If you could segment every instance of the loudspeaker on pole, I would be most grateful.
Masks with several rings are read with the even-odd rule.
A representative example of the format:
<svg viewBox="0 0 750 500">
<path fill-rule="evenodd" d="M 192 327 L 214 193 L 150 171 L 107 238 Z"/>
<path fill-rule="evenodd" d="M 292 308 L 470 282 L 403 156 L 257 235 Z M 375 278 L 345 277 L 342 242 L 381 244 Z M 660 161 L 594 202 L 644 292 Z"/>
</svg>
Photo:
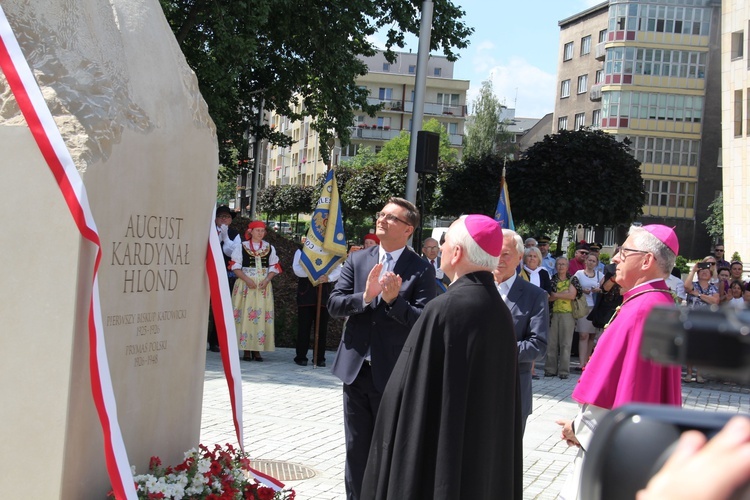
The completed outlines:
<svg viewBox="0 0 750 500">
<path fill-rule="evenodd" d="M 440 137 L 438 133 L 426 131 L 419 131 L 417 135 L 417 145 L 415 163 L 415 171 L 418 173 L 437 173 L 437 169 Z"/>
</svg>

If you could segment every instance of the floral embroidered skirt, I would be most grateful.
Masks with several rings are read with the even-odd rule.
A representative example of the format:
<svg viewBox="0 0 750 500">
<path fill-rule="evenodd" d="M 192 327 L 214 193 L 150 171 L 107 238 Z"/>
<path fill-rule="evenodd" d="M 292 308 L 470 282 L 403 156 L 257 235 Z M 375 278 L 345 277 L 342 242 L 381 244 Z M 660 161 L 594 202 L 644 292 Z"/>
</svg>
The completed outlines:
<svg viewBox="0 0 750 500">
<path fill-rule="evenodd" d="M 272 286 L 269 282 L 264 290 L 257 289 L 250 289 L 244 281 L 238 279 L 235 283 L 232 295 L 233 310 L 237 334 L 239 350 L 254 351 L 274 351 L 275 347 L 274 338 L 274 302 Z M 247 275 L 259 282 L 262 280 L 254 278 L 255 273 L 248 269 L 243 269 Z"/>
</svg>

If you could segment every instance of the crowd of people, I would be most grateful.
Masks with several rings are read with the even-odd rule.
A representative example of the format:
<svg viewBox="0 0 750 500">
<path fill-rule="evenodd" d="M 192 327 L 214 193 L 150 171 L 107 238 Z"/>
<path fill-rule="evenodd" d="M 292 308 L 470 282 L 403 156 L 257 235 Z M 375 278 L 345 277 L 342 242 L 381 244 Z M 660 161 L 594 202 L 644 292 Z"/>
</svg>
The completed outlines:
<svg viewBox="0 0 750 500">
<path fill-rule="evenodd" d="M 690 308 L 712 306 L 745 307 L 750 297 L 741 262 L 723 262 L 723 246 L 693 266 L 684 281 L 673 272 L 679 245 L 673 229 L 658 225 L 634 227 L 607 267 L 599 260 L 600 245 L 578 242 L 572 258 L 551 256 L 547 237 L 523 238 L 482 215 L 463 216 L 453 223 L 441 242 L 425 238 L 419 255 L 407 245 L 420 220 L 416 207 L 405 199 L 391 198 L 376 218 L 376 230 L 316 287 L 299 267 L 299 249 L 293 266 L 298 282 L 299 327 L 295 363 L 306 366 L 312 324 L 317 318 L 323 335 L 312 363 L 325 367 L 325 333 L 328 316 L 347 318 L 331 372 L 342 381 L 346 455 L 345 482 L 347 498 L 493 498 L 501 490 L 504 498 L 522 498 L 521 444 L 527 418 L 532 413 L 534 363 L 544 359 L 544 376 L 568 378 L 573 338 L 577 331 L 581 377 L 571 397 L 582 405 L 574 420 L 559 419 L 562 440 L 579 449 L 571 479 L 560 497 L 579 498 L 581 465 L 598 424 L 613 409 L 628 403 L 681 404 L 681 382 L 704 382 L 704 376 L 690 366 L 683 377 L 680 367 L 656 365 L 638 354 L 645 319 L 653 306 L 684 302 Z M 273 312 L 272 278 L 280 272 L 274 248 L 266 242 L 263 222 L 251 222 L 243 243 L 225 228 L 226 214 L 217 212 L 217 228 L 230 271 L 236 276 L 232 294 L 240 348 L 248 360 L 263 361 L 260 352 L 273 347 Z M 708 460 L 718 447 L 736 458 L 747 451 L 749 437 L 724 437 L 717 446 L 688 433 L 679 447 L 683 463 Z M 638 498 L 655 498 L 676 480 L 690 480 L 669 464 L 638 494 Z M 718 484 L 741 484 L 750 477 L 748 467 L 733 467 Z M 318 286 L 324 303 L 312 298 Z M 491 392 L 485 386 L 488 379 L 493 380 Z"/>
</svg>

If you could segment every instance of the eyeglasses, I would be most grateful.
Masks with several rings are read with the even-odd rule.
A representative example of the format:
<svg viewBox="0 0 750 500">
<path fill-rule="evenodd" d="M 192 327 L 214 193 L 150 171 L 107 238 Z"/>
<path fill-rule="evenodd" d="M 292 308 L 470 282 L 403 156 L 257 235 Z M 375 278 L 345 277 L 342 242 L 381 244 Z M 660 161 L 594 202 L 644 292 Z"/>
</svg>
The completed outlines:
<svg viewBox="0 0 750 500">
<path fill-rule="evenodd" d="M 376 220 L 383 218 L 390 223 L 400 222 L 406 225 L 411 226 L 412 226 L 412 224 L 397 217 L 395 215 L 382 212 L 377 212 L 375 215 Z"/>
<path fill-rule="evenodd" d="M 584 255 L 588 255 L 589 253 L 588 251 L 584 250 L 578 250 L 575 252 L 582 253 Z"/>
<path fill-rule="evenodd" d="M 423 249 L 426 250 L 436 250 L 440 247 L 436 246 L 424 246 Z"/>
<path fill-rule="evenodd" d="M 619 251 L 617 252 L 622 260 L 626 259 L 627 255 L 631 253 L 638 253 L 647 254 L 651 252 L 646 251 L 628 248 L 624 247 L 620 247 Z"/>
</svg>

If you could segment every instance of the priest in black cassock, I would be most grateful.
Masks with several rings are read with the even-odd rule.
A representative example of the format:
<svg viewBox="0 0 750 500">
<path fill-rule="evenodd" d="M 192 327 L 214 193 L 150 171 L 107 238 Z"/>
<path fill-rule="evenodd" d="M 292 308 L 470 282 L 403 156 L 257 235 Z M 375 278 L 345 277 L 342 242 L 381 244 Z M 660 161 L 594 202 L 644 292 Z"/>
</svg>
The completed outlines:
<svg viewBox="0 0 750 500">
<path fill-rule="evenodd" d="M 362 499 L 522 499 L 522 440 L 516 342 L 512 318 L 495 287 L 491 270 L 496 267 L 503 243 L 502 229 L 494 220 L 482 215 L 468 215 L 456 220 L 449 230 L 442 248 L 441 268 L 452 281 L 448 291 L 428 303 L 410 333 L 384 392 L 377 417 L 362 489 Z"/>
</svg>

